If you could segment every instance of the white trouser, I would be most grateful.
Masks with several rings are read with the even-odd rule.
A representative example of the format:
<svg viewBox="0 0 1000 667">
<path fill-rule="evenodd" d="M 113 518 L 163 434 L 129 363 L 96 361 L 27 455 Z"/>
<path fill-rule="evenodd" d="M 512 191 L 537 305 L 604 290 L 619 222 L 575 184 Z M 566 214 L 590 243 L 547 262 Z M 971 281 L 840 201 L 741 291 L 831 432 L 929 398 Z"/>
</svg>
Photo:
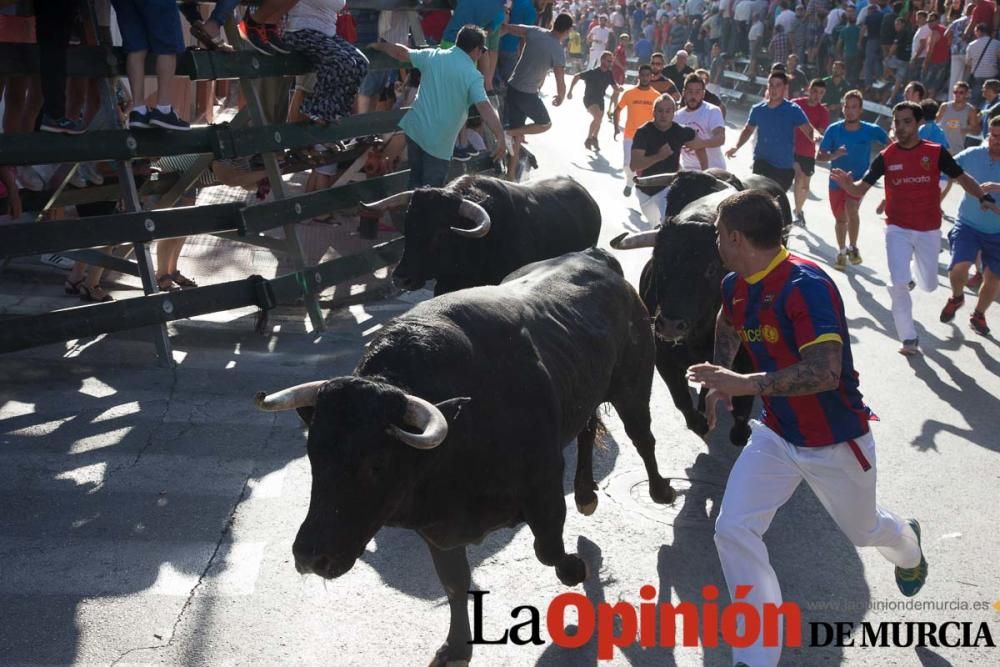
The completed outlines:
<svg viewBox="0 0 1000 667">
<path fill-rule="evenodd" d="M 636 195 L 642 212 L 648 223 L 653 227 L 659 226 L 663 220 L 667 205 L 667 196 L 668 188 L 663 188 L 657 193 L 651 196 L 646 194 L 640 190 L 636 188 Z"/>
<path fill-rule="evenodd" d="M 751 420 L 752 436 L 731 470 L 715 529 L 715 541 L 731 599 L 737 586 L 751 585 L 753 590 L 741 600 L 756 606 L 759 619 L 764 619 L 763 604 L 783 604 L 781 590 L 762 538 L 778 509 L 787 502 L 801 481 L 805 481 L 845 535 L 857 546 L 875 546 L 884 557 L 898 567 L 913 568 L 920 563 L 920 551 L 916 535 L 904 520 L 876 504 L 876 455 L 874 439 L 870 432 L 854 440 L 858 455 L 847 442 L 813 448 L 795 446 L 758 421 Z M 764 647 L 762 631 L 756 643 L 747 648 L 733 648 L 733 660 L 757 667 L 771 667 L 778 664 L 781 653 L 781 639 L 776 647 Z M 871 468 L 865 471 L 860 458 L 866 459 Z"/>
<path fill-rule="evenodd" d="M 952 55 L 950 63 L 950 78 L 949 91 L 953 90 L 955 85 L 958 81 L 965 80 L 965 55 Z M 961 151 L 961 147 L 952 147 L 952 152 L 956 154 Z"/>
<path fill-rule="evenodd" d="M 634 173 L 630 167 L 631 148 L 633 141 L 632 139 L 624 139 L 623 144 L 624 152 L 623 169 L 627 186 L 631 188 L 634 184 Z"/>
<path fill-rule="evenodd" d="M 917 339 L 912 312 L 912 301 L 908 283 L 913 279 L 923 291 L 932 292 L 937 288 L 938 257 L 941 246 L 940 230 L 918 231 L 902 228 L 891 224 L 886 226 L 885 234 L 887 259 L 890 278 L 889 292 L 891 301 L 891 308 L 897 335 L 900 341 Z M 916 277 L 911 274 L 911 259 L 916 269 Z"/>
<path fill-rule="evenodd" d="M 603 44 L 592 46 L 589 55 L 588 69 L 594 68 L 600 65 L 600 59 L 605 50 L 606 44 Z"/>
</svg>

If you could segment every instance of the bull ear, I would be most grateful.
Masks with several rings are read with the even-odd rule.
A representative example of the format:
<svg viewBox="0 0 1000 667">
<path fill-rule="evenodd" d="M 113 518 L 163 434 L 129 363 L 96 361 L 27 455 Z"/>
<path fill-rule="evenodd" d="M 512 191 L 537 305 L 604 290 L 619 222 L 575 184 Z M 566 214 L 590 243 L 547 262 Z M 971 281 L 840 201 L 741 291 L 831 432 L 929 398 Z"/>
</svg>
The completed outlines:
<svg viewBox="0 0 1000 667">
<path fill-rule="evenodd" d="M 450 424 L 454 423 L 458 419 L 462 412 L 464 407 L 472 400 L 471 397 L 455 397 L 438 403 L 435 405 L 442 413 Z"/>
</svg>

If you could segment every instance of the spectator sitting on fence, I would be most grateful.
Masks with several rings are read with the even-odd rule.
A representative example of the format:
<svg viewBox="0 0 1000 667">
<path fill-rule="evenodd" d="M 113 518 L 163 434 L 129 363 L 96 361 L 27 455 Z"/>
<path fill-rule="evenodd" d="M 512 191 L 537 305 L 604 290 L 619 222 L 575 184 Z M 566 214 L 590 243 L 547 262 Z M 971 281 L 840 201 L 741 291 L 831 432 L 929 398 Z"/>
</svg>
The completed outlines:
<svg viewBox="0 0 1000 667">
<path fill-rule="evenodd" d="M 264 0 L 254 13 L 248 8 L 238 26 L 242 38 L 256 50 L 265 55 L 288 54 L 292 51 L 285 43 L 277 24 L 285 14 L 295 7 L 299 0 Z"/>
<path fill-rule="evenodd" d="M 314 122 L 323 125 L 336 122 L 351 114 L 355 97 L 361 82 L 368 70 L 368 60 L 361 52 L 336 32 L 337 14 L 345 7 L 345 0 L 300 0 L 289 13 L 286 30 L 283 36 L 284 42 L 290 49 L 303 55 L 316 66 L 316 81 L 311 95 L 307 96 L 300 107 L 301 112 Z"/>
<path fill-rule="evenodd" d="M 178 6 L 181 12 L 189 22 L 191 35 L 208 50 L 218 50 L 228 52 L 234 51 L 233 47 L 228 44 L 222 34 L 222 28 L 228 19 L 232 18 L 234 10 L 241 0 L 216 0 L 212 11 L 208 19 L 203 20 L 196 0 L 183 2 Z"/>
<path fill-rule="evenodd" d="M 357 113 L 361 114 L 369 112 L 387 88 L 391 88 L 398 79 L 398 70 L 388 69 L 386 70 L 369 70 L 361 83 L 357 99 Z M 410 44 L 410 12 L 401 10 L 391 11 L 384 10 L 379 12 L 378 25 L 378 41 L 382 42 Z"/>
<path fill-rule="evenodd" d="M 181 28 L 180 18 L 174 0 L 112 0 L 127 56 L 127 72 L 132 95 L 135 105 L 128 115 L 128 129 L 155 127 L 185 131 L 190 129 L 190 125 L 179 117 L 170 102 L 170 95 L 176 67 L 176 54 L 185 50 Z M 146 78 L 145 67 L 146 53 L 151 50 L 156 54 L 157 104 L 149 109 L 146 105 Z"/>
</svg>

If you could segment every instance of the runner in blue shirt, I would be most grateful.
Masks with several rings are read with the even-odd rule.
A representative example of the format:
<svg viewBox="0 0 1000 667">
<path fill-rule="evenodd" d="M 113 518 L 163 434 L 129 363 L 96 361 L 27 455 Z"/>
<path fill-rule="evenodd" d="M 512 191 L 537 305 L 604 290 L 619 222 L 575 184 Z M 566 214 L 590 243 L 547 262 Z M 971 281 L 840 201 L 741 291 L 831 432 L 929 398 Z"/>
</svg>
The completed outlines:
<svg viewBox="0 0 1000 667">
<path fill-rule="evenodd" d="M 986 310 L 1000 294 L 1000 216 L 982 208 L 978 200 L 966 193 L 959 207 L 957 221 L 948 235 L 952 254 L 949 270 L 949 277 L 952 293 L 939 317 L 942 322 L 949 322 L 954 319 L 956 311 L 964 305 L 964 289 L 968 282 L 969 271 L 980 252 L 983 266 L 983 280 L 975 309 L 970 317 L 970 326 L 981 335 L 988 335 L 990 331 L 985 319 Z M 965 171 L 982 184 L 983 191 L 987 193 L 1000 191 L 1000 116 L 991 120 L 986 145 L 967 149 L 955 156 L 955 160 Z"/>
<path fill-rule="evenodd" d="M 794 182 L 794 131 L 802 131 L 812 141 L 813 129 L 801 108 L 786 99 L 789 78 L 784 72 L 776 71 L 770 74 L 768 81 L 767 100 L 753 106 L 746 124 L 741 133 L 736 145 L 727 151 L 726 156 L 732 160 L 737 152 L 757 131 L 757 139 L 754 149 L 753 173 L 771 178 L 786 191 Z"/>
<path fill-rule="evenodd" d="M 841 100 L 844 119 L 829 126 L 820 145 L 817 162 L 832 160 L 831 169 L 838 168 L 850 173 L 855 180 L 859 180 L 866 172 L 871 161 L 872 144 L 881 146 L 889 144 L 889 138 L 885 130 L 875 124 L 860 120 L 862 112 L 863 97 L 859 90 L 849 90 Z M 829 183 L 829 201 L 835 220 L 835 230 L 838 252 L 834 265 L 837 270 L 845 270 L 848 262 L 857 265 L 863 261 L 857 246 L 860 220 L 859 215 L 860 199 L 854 198 L 841 188 L 831 179 Z"/>
</svg>

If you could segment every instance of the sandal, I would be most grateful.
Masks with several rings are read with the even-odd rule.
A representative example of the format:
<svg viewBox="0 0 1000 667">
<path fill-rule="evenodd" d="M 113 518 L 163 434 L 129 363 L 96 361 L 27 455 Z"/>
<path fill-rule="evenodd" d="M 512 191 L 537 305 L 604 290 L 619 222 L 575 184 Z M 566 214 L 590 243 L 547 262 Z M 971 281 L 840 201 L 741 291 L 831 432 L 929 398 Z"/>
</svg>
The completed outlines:
<svg viewBox="0 0 1000 667">
<path fill-rule="evenodd" d="M 193 288 L 198 287 L 198 284 L 193 280 L 186 277 L 178 271 L 176 271 L 168 276 L 164 276 L 170 278 L 174 283 L 182 288 Z"/>
<path fill-rule="evenodd" d="M 85 280 L 85 278 L 81 278 L 77 281 L 73 281 L 67 278 L 64 282 L 64 292 L 68 295 L 81 295 L 81 287 Z"/>
<path fill-rule="evenodd" d="M 113 296 L 109 294 L 99 285 L 90 288 L 84 284 L 80 284 L 79 288 L 80 299 L 85 302 L 98 303 L 110 302 L 115 300 Z"/>
<path fill-rule="evenodd" d="M 218 50 L 224 52 L 235 52 L 234 48 L 225 42 L 221 34 L 213 36 L 206 29 L 203 22 L 199 21 L 190 24 L 190 34 L 208 50 L 213 51 Z"/>
<path fill-rule="evenodd" d="M 170 292 L 180 289 L 174 282 L 172 274 L 165 274 L 156 278 L 157 285 L 159 292 Z"/>
</svg>

